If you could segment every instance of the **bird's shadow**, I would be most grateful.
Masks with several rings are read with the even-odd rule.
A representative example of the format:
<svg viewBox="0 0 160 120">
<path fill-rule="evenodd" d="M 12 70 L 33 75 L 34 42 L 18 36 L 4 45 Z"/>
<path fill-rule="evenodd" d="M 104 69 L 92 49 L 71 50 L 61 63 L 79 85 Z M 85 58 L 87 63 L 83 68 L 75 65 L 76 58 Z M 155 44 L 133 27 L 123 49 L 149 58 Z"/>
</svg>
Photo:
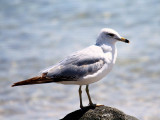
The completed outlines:
<svg viewBox="0 0 160 120">
<path fill-rule="evenodd" d="M 66 115 L 64 118 L 60 119 L 61 120 L 77 120 L 81 118 L 87 111 L 91 109 L 95 109 L 97 107 L 95 106 L 87 106 L 82 109 L 77 110 Z"/>
</svg>

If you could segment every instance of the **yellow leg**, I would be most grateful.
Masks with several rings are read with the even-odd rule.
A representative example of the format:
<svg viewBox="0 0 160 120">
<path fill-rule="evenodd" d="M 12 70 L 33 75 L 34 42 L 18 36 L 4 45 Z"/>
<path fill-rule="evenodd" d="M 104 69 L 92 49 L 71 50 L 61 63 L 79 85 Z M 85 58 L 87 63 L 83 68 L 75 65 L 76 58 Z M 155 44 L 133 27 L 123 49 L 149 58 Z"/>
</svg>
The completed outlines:
<svg viewBox="0 0 160 120">
<path fill-rule="evenodd" d="M 86 92 L 89 100 L 89 104 L 90 106 L 94 106 L 94 104 L 92 102 L 89 92 L 89 85 L 86 85 Z"/>
<path fill-rule="evenodd" d="M 83 108 L 82 99 L 82 94 L 81 85 L 79 88 L 79 94 L 80 104 L 80 108 Z"/>
</svg>

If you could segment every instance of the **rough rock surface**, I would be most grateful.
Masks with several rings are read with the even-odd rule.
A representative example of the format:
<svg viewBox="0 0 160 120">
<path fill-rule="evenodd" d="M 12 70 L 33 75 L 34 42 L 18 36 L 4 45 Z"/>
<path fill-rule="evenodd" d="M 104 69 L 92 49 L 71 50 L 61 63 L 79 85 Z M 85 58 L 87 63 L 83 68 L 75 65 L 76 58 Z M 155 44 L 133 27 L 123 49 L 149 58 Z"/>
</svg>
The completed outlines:
<svg viewBox="0 0 160 120">
<path fill-rule="evenodd" d="M 132 116 L 128 115 L 127 115 L 121 111 L 115 108 L 113 108 L 105 106 L 93 107 L 88 106 L 82 109 L 80 109 L 70 113 L 67 115 L 62 119 L 60 120 L 138 120 L 138 119 Z"/>
</svg>

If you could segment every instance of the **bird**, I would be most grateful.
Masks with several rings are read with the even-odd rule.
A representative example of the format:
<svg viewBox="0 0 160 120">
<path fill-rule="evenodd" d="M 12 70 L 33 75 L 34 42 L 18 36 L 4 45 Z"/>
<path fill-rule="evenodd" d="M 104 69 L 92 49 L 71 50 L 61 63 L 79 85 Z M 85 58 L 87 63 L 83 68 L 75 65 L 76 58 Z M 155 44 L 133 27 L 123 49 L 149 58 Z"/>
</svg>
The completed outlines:
<svg viewBox="0 0 160 120">
<path fill-rule="evenodd" d="M 88 47 L 73 53 L 65 58 L 61 61 L 54 65 L 42 71 L 40 75 L 21 81 L 14 83 L 13 83 L 12 87 L 16 86 L 27 85 L 37 84 L 48 83 L 59 83 L 64 84 L 79 85 L 79 89 L 78 90 L 79 94 L 80 106 L 81 109 L 84 108 L 82 101 L 82 86 L 85 85 L 86 87 L 86 93 L 88 97 L 89 102 L 89 106 L 94 106 L 97 104 L 93 104 L 89 91 L 89 85 L 98 81 L 105 77 L 112 69 L 114 64 L 115 64 L 117 56 L 117 53 L 116 42 L 120 41 L 125 43 L 129 43 L 130 41 L 119 35 L 119 33 L 114 30 L 110 28 L 102 28 L 97 38 L 96 43 Z"/>
</svg>

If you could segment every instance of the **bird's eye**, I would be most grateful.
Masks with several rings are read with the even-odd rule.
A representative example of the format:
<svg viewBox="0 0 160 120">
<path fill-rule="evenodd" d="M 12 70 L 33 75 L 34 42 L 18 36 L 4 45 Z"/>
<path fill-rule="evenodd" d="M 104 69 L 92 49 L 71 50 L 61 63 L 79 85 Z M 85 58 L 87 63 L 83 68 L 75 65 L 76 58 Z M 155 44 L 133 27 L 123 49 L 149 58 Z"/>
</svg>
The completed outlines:
<svg viewBox="0 0 160 120">
<path fill-rule="evenodd" d="M 106 34 L 112 37 L 115 35 L 111 33 Z"/>
</svg>

